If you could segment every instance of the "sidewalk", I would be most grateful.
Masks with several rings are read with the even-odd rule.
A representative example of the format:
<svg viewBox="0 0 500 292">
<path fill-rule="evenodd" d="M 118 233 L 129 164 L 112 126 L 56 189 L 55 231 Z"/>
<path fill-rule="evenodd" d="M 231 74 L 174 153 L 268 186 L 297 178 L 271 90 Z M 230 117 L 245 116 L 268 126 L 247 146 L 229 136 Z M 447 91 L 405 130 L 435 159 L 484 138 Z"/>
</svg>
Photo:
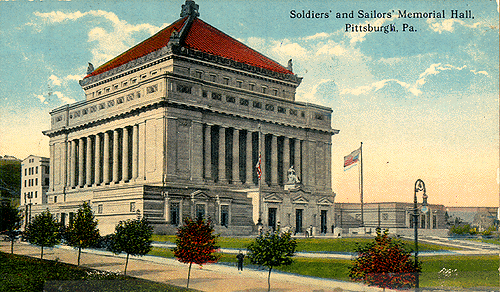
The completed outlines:
<svg viewBox="0 0 500 292">
<path fill-rule="evenodd" d="M 208 264 L 201 267 L 193 265 L 191 273 L 190 288 L 202 291 L 232 291 L 236 292 L 243 291 L 254 292 L 267 291 L 267 281 L 268 271 L 246 269 L 241 273 L 237 272 L 237 268 L 220 264 Z M 130 257 L 127 275 L 159 282 L 185 287 L 187 279 L 188 265 L 182 264 L 175 260 L 153 256 L 146 256 L 142 257 Z M 383 291 L 382 289 L 365 286 L 361 284 L 310 277 L 281 273 L 273 271 L 271 275 L 271 291 L 292 291 L 296 292 L 303 291 L 327 292 L 360 291 Z M 81 265 L 90 268 L 119 273 L 123 273 L 125 261 L 125 255 L 117 255 L 104 251 L 86 249 L 82 251 Z M 53 248 L 44 248 L 44 259 L 60 261 L 76 265 L 77 257 L 77 251 L 67 246 L 60 246 Z M 14 247 L 14 253 L 40 258 L 40 248 L 24 243 L 16 243 Z M 8 242 L 0 242 L 0 251 L 10 253 L 10 246 Z"/>
</svg>

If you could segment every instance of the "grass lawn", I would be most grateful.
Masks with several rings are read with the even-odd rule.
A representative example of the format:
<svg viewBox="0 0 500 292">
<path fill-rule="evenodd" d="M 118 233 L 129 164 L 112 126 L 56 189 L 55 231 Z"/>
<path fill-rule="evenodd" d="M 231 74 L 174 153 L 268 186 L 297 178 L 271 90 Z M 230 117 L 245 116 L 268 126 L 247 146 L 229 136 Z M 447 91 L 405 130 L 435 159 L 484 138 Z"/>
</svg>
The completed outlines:
<svg viewBox="0 0 500 292">
<path fill-rule="evenodd" d="M 297 238 L 297 251 L 302 252 L 354 252 L 355 250 L 356 244 L 365 244 L 374 240 L 372 238 Z M 254 239 L 250 237 L 230 238 L 232 237 L 219 237 L 218 241 L 218 245 L 223 248 L 245 249 Z M 457 250 L 457 248 L 432 244 L 419 243 L 419 251 Z M 175 243 L 175 235 L 153 235 L 153 239 L 154 241 Z M 409 249 L 413 249 L 414 245 L 413 241 L 409 240 L 401 240 Z"/>
<path fill-rule="evenodd" d="M 24 291 L 28 292 L 45 291 L 70 291 L 74 292 L 87 291 L 119 292 L 136 291 L 194 291 L 187 289 L 173 286 L 135 278 L 118 275 L 113 273 L 103 272 L 54 261 L 42 260 L 30 257 L 8 254 L 0 252 L 0 291 Z"/>
</svg>

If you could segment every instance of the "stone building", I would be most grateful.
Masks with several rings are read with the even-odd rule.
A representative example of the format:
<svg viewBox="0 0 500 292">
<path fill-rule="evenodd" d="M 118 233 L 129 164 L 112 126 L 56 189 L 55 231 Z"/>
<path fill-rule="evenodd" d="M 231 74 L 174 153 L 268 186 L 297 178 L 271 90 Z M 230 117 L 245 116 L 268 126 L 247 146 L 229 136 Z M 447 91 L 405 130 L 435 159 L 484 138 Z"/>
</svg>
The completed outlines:
<svg viewBox="0 0 500 292">
<path fill-rule="evenodd" d="M 47 204 L 47 192 L 49 188 L 50 181 L 49 180 L 50 169 L 49 164 L 49 158 L 31 155 L 22 161 L 21 166 L 21 187 L 20 208 L 26 213 L 24 225 L 30 220 L 31 210 L 32 206 L 41 206 Z"/>
<path fill-rule="evenodd" d="M 295 92 L 302 79 L 292 72 L 292 61 L 285 67 L 257 52 L 199 19 L 198 6 L 193 1 L 187 0 L 182 7 L 181 18 L 151 37 L 95 69 L 89 64 L 88 75 L 80 82 L 85 94 L 85 100 L 51 110 L 51 129 L 44 132 L 50 139 L 51 166 L 48 208 L 60 218 L 71 216 L 82 202 L 89 201 L 93 207 L 102 233 L 109 233 L 120 220 L 135 218 L 137 210 L 147 217 L 158 233 L 173 233 L 184 217 L 210 217 L 221 234 L 233 235 L 254 233 L 259 219 L 267 227 L 287 226 L 299 232 L 311 225 L 323 230 L 333 223 L 333 196 L 331 188 L 331 136 L 339 132 L 331 127 L 331 109 L 320 105 L 295 101 Z M 260 184 L 256 169 L 258 164 L 261 170 Z"/>
</svg>

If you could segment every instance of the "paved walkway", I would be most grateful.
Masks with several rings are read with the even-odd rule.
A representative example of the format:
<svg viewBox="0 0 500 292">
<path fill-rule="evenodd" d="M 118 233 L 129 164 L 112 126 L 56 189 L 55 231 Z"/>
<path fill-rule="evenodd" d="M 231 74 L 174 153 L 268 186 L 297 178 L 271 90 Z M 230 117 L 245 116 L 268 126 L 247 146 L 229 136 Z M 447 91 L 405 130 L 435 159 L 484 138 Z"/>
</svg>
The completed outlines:
<svg viewBox="0 0 500 292">
<path fill-rule="evenodd" d="M 192 266 L 190 288 L 202 291 L 243 291 L 254 292 L 267 291 L 267 271 L 246 269 L 240 274 L 235 267 L 218 264 L 208 264 L 200 268 L 196 266 Z M 188 265 L 182 264 L 175 260 L 152 256 L 130 257 L 127 274 L 131 276 L 181 286 L 186 286 Z M 288 274 L 272 272 L 271 277 L 271 291 L 313 291 L 317 292 L 324 291 L 340 292 L 347 291 L 383 291 L 382 289 L 365 286 L 361 284 Z M 87 267 L 100 270 L 122 273 L 124 269 L 125 255 L 115 255 L 109 252 L 97 250 L 83 250 L 81 258 L 81 265 Z M 69 247 L 63 246 L 54 248 L 44 248 L 44 259 L 57 260 L 76 265 L 77 257 L 77 251 Z M 36 257 L 40 257 L 40 248 L 24 243 L 16 243 L 14 247 L 14 253 Z M 10 247 L 8 242 L 0 242 L 0 251 L 10 253 Z"/>
</svg>

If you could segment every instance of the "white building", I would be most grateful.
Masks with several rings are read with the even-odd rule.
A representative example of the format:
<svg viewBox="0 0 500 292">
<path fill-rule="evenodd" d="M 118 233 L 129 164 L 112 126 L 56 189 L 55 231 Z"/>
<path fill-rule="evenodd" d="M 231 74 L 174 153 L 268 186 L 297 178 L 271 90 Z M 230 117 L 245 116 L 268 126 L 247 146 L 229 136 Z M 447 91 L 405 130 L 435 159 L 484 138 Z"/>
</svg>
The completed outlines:
<svg viewBox="0 0 500 292">
<path fill-rule="evenodd" d="M 31 209 L 33 205 L 38 205 L 47 204 L 47 192 L 50 184 L 49 177 L 50 170 L 49 163 L 49 158 L 48 158 L 31 155 L 23 160 L 21 166 L 21 189 L 20 206 L 22 210 L 25 210 L 25 214 L 26 222 L 29 222 L 29 218 L 31 214 Z"/>
</svg>

